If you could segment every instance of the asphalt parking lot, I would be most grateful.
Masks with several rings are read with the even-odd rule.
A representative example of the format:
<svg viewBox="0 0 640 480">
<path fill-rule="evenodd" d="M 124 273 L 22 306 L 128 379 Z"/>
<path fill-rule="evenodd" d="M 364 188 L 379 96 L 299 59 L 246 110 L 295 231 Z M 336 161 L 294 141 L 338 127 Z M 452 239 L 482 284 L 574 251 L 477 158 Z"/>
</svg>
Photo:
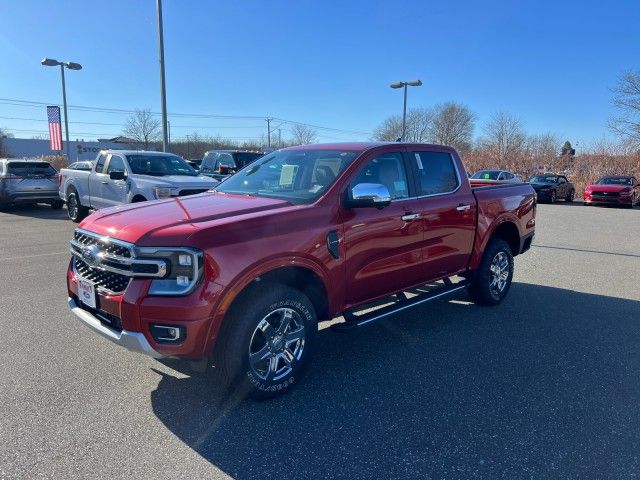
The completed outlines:
<svg viewBox="0 0 640 480">
<path fill-rule="evenodd" d="M 222 397 L 214 376 L 192 375 L 181 363 L 156 361 L 118 348 L 78 323 L 66 309 L 65 272 L 68 260 L 67 243 L 74 226 L 62 212 L 44 206 L 0 212 L 0 479 L 9 478 L 367 478 L 584 478 L 638 478 L 640 469 L 640 211 L 561 204 L 539 206 L 537 232 L 532 250 L 516 260 L 516 273 L 509 297 L 499 308 L 482 308 L 469 304 L 465 296 L 413 309 L 353 334 L 338 334 L 322 329 L 313 365 L 304 381 L 289 394 L 268 402 L 257 403 Z"/>
</svg>

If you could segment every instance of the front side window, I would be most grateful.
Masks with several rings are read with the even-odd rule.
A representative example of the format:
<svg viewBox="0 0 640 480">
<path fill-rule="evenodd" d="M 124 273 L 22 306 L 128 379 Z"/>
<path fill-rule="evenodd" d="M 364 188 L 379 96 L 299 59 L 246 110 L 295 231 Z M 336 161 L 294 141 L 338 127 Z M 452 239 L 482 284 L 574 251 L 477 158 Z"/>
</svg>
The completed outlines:
<svg viewBox="0 0 640 480">
<path fill-rule="evenodd" d="M 413 154 L 416 164 L 416 168 L 419 180 L 418 185 L 421 191 L 420 195 L 433 195 L 453 192 L 458 188 L 459 184 L 458 176 L 451 155 L 446 152 L 414 152 Z"/>
<path fill-rule="evenodd" d="M 253 162 L 222 183 L 214 190 L 224 193 L 283 199 L 295 204 L 311 203 L 318 199 L 360 152 L 355 151 L 294 149 L 277 151 L 270 154 Z"/>
<path fill-rule="evenodd" d="M 193 176 L 198 176 L 197 171 L 181 158 L 175 155 L 157 155 L 131 154 L 127 156 L 132 174 L 159 176 L 176 175 Z"/>
<path fill-rule="evenodd" d="M 121 157 L 117 156 L 111 156 L 111 158 L 109 162 L 107 170 L 107 174 L 111 173 L 112 172 L 125 172 L 125 166 L 124 161 Z"/>
<path fill-rule="evenodd" d="M 387 187 L 392 200 L 407 198 L 409 195 L 407 177 L 401 153 L 387 153 L 372 159 L 363 167 L 350 184 L 350 189 L 361 183 L 368 183 L 381 184 Z"/>
</svg>

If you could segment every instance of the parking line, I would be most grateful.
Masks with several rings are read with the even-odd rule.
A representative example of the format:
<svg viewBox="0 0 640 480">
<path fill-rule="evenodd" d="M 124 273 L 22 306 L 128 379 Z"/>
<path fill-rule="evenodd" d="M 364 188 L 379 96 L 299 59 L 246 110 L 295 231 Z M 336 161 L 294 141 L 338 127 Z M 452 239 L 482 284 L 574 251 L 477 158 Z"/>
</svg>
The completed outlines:
<svg viewBox="0 0 640 480">
<path fill-rule="evenodd" d="M 66 254 L 69 254 L 69 250 L 61 252 L 56 252 L 41 254 L 28 255 L 22 256 L 10 257 L 0 258 L 0 261 L 18 260 L 23 259 L 33 258 L 37 257 L 50 256 Z"/>
</svg>

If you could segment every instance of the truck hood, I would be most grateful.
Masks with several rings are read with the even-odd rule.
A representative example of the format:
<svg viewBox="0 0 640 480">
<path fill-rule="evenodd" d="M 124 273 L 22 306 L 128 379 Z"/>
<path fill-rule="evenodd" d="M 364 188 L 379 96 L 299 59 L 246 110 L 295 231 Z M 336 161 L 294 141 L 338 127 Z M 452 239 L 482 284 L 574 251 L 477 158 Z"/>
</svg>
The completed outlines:
<svg viewBox="0 0 640 480">
<path fill-rule="evenodd" d="M 136 178 L 136 182 L 144 181 L 146 183 L 151 183 L 155 186 L 175 188 L 187 187 L 198 188 L 212 188 L 219 183 L 218 181 L 206 176 L 171 175 L 163 176 L 135 175 L 131 175 Z"/>
<path fill-rule="evenodd" d="M 208 192 L 197 195 L 124 205 L 100 210 L 89 216 L 79 226 L 88 231 L 144 246 L 184 245 L 187 237 L 198 230 L 198 223 L 218 220 L 225 221 L 233 217 L 269 210 L 291 207 L 292 204 L 284 200 L 228 194 L 215 192 Z"/>
</svg>

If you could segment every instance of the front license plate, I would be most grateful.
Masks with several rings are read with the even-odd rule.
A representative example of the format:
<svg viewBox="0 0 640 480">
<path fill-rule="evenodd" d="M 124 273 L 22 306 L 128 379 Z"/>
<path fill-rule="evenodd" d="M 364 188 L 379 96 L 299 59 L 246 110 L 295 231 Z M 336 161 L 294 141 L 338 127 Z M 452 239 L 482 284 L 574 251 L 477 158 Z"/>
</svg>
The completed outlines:
<svg viewBox="0 0 640 480">
<path fill-rule="evenodd" d="M 78 279 L 78 294 L 80 301 L 89 307 L 96 309 L 96 299 L 95 286 L 92 282 L 79 278 Z"/>
</svg>

